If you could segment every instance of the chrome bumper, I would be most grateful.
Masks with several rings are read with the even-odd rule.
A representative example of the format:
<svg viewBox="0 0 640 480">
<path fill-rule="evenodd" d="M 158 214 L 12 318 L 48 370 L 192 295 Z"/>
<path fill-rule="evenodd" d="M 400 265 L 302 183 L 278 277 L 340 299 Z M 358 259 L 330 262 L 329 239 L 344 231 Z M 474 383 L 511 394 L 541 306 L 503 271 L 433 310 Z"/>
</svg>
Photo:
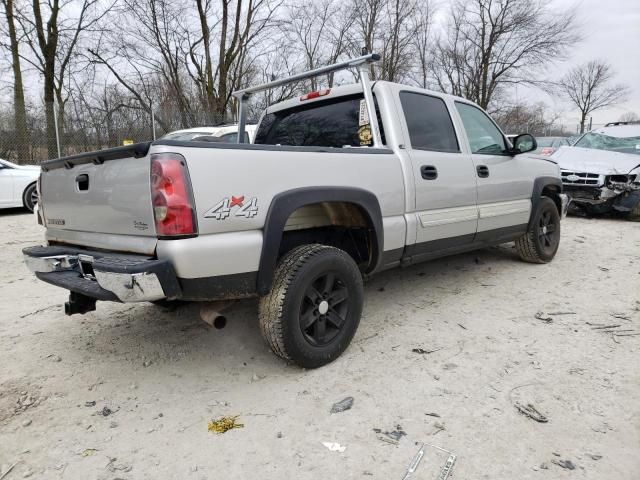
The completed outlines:
<svg viewBox="0 0 640 480">
<path fill-rule="evenodd" d="M 167 298 L 169 292 L 165 292 L 157 274 L 153 272 L 146 272 L 106 271 L 119 268 L 118 262 L 114 262 L 114 268 L 100 269 L 99 263 L 106 265 L 109 259 L 104 257 L 97 263 L 93 256 L 84 254 L 69 254 L 46 256 L 35 256 L 28 253 L 28 248 L 23 253 L 25 263 L 30 270 L 38 275 L 41 279 L 53 284 L 72 289 L 68 285 L 69 273 L 74 279 L 73 285 L 78 292 L 92 296 L 92 292 L 96 292 L 96 287 L 112 294 L 121 302 L 147 302 Z M 62 274 L 56 278 L 56 273 Z M 73 276 L 74 271 L 77 275 Z"/>
<path fill-rule="evenodd" d="M 571 201 L 570 197 L 566 194 L 559 194 L 561 201 L 561 210 L 560 215 L 561 213 L 561 218 L 565 218 L 567 216 L 568 208 L 570 201 Z"/>
</svg>

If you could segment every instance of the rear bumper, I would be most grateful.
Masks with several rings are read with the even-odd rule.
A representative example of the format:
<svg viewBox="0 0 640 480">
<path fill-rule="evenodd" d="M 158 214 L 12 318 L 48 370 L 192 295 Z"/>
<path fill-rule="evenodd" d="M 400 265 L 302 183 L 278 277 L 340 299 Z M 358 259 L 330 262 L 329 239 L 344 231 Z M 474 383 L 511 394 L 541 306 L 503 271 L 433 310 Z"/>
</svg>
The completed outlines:
<svg viewBox="0 0 640 480">
<path fill-rule="evenodd" d="M 159 260 L 144 256 L 108 253 L 55 246 L 31 247 L 23 249 L 24 260 L 27 266 L 40 280 L 95 299 L 128 303 L 160 300 L 165 298 L 172 299 L 181 297 L 181 289 L 173 267 L 167 260 Z"/>
</svg>

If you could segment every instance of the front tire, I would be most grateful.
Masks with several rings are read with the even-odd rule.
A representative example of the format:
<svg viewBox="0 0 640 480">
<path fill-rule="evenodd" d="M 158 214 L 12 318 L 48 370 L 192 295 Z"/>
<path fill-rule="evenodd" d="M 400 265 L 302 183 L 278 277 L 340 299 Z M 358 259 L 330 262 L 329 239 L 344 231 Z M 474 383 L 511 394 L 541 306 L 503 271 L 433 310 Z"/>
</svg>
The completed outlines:
<svg viewBox="0 0 640 480">
<path fill-rule="evenodd" d="M 353 259 L 345 252 L 337 248 L 315 244 L 295 248 L 283 257 L 276 268 L 273 285 L 269 294 L 260 299 L 259 318 L 262 335 L 275 354 L 304 368 L 316 368 L 332 362 L 348 347 L 359 325 L 363 303 L 363 284 L 361 274 Z"/>
<path fill-rule="evenodd" d="M 554 257 L 558 249 L 560 240 L 560 216 L 556 205 L 549 197 L 542 197 L 539 202 L 533 218 L 532 225 L 528 232 L 515 241 L 516 249 L 521 259 L 527 262 L 541 264 L 550 262 Z"/>
<path fill-rule="evenodd" d="M 32 212 L 34 211 L 34 207 L 38 200 L 37 189 L 36 184 L 35 183 L 28 185 L 23 194 L 23 204 L 25 208 Z"/>
</svg>

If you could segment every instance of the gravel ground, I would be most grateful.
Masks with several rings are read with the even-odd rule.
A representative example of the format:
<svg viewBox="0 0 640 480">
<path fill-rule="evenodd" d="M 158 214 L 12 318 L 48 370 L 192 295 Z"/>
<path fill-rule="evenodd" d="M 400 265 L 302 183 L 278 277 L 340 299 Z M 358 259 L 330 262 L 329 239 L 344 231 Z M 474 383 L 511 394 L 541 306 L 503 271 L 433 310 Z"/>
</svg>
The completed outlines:
<svg viewBox="0 0 640 480">
<path fill-rule="evenodd" d="M 261 478 L 332 479 L 357 478 L 401 479 L 420 441 L 452 451 L 458 456 L 451 479 L 637 479 L 640 468 L 640 257 L 640 225 L 612 219 L 566 219 L 559 254 L 548 266 L 518 262 L 512 244 L 380 274 L 367 283 L 364 316 L 353 343 L 341 358 L 325 368 L 307 372 L 285 364 L 270 353 L 259 336 L 256 301 L 237 302 L 225 313 L 229 321 L 223 330 L 210 327 L 199 319 L 197 305 L 187 305 L 171 311 L 150 305 L 98 304 L 98 310 L 85 316 L 65 317 L 61 308 L 66 292 L 36 280 L 22 264 L 21 248 L 40 243 L 43 233 L 30 216 L 20 211 L 0 212 L 0 398 L 0 463 L 3 472 L 18 462 L 5 479 L 24 478 L 78 479 Z M 429 447 L 418 471 L 420 479 L 433 480 L 447 456 Z M 207 431 L 208 421 L 226 415 L 238 415 L 244 427 L 219 435 Z M 518 412 L 515 405 L 532 405 L 549 420 L 542 424 Z M 404 431 L 397 446 L 381 440 L 373 429 Z M 352 409 L 331 415 L 332 404 L 348 396 L 355 397 Z M 331 452 L 321 442 L 336 442 L 347 449 Z"/>
</svg>

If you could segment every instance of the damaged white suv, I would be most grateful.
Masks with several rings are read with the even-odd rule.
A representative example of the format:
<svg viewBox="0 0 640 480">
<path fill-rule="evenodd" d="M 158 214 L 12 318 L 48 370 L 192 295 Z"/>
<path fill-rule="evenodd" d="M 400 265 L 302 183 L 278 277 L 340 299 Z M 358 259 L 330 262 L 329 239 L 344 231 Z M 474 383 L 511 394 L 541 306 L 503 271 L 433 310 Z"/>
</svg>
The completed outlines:
<svg viewBox="0 0 640 480">
<path fill-rule="evenodd" d="M 612 212 L 623 213 L 629 220 L 640 221 L 640 123 L 609 123 L 604 127 L 593 130 L 585 134 L 571 147 L 562 147 L 552 156 L 560 165 L 564 191 L 572 198 L 572 206 L 589 214 L 598 214 Z"/>
</svg>

